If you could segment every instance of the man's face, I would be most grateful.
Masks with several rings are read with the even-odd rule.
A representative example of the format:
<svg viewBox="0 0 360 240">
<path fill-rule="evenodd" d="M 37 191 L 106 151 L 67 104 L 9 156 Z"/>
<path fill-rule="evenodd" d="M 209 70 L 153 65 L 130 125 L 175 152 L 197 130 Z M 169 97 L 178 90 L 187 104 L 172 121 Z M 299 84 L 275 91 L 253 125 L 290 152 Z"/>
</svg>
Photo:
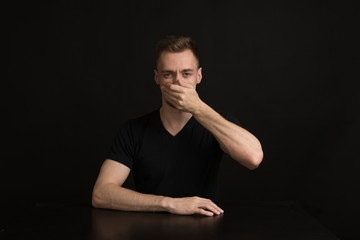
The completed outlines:
<svg viewBox="0 0 360 240">
<path fill-rule="evenodd" d="M 169 83 L 174 84 L 180 85 L 180 82 L 185 82 L 191 84 L 196 89 L 196 84 L 200 83 L 202 76 L 201 72 L 201 68 L 198 68 L 198 64 L 197 60 L 191 50 L 187 49 L 182 52 L 177 53 L 169 52 L 163 52 L 158 60 L 157 69 L 155 69 L 155 80 L 158 85 L 164 85 Z"/>
</svg>

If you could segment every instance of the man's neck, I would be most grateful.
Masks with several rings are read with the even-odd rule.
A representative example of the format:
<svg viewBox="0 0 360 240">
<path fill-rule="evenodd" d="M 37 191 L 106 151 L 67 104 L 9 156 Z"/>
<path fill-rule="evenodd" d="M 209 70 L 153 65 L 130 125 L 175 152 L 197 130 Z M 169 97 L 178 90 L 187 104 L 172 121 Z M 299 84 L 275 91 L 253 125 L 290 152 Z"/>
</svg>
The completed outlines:
<svg viewBox="0 0 360 240">
<path fill-rule="evenodd" d="M 174 108 L 170 106 L 166 103 L 163 103 L 161 108 L 160 109 L 160 115 L 163 125 L 167 130 L 169 132 L 173 135 L 176 135 L 186 124 L 192 116 L 192 114 L 188 112 L 184 112 L 180 110 Z"/>
</svg>

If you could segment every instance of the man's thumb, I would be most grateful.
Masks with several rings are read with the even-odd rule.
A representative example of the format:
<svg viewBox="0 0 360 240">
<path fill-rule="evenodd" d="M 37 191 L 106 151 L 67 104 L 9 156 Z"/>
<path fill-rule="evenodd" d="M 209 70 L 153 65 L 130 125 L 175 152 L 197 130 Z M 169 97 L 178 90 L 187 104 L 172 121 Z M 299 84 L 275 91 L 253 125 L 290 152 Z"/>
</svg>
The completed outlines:
<svg viewBox="0 0 360 240">
<path fill-rule="evenodd" d="M 194 87 L 190 84 L 183 81 L 179 81 L 180 86 L 187 88 L 192 88 Z"/>
</svg>

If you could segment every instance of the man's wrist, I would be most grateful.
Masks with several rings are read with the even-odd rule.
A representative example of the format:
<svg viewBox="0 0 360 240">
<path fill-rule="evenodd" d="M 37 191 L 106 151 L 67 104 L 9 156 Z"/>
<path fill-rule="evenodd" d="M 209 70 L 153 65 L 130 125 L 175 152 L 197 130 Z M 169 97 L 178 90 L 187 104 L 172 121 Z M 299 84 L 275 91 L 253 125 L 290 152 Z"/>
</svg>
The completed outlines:
<svg viewBox="0 0 360 240">
<path fill-rule="evenodd" d="M 171 203 L 173 198 L 169 197 L 162 197 L 160 203 L 160 205 L 162 209 L 163 210 L 167 212 L 170 212 L 171 207 Z"/>
<path fill-rule="evenodd" d="M 204 112 L 208 106 L 206 103 L 200 100 L 200 101 L 197 108 L 191 113 L 195 116 L 193 117 L 201 116 Z"/>
</svg>

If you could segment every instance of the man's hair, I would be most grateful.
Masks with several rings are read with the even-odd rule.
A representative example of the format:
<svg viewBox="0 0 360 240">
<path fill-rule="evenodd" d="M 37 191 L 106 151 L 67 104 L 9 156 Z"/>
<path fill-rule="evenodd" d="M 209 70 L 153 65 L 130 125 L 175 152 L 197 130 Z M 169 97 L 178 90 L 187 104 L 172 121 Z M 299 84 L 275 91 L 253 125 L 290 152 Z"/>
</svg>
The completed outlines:
<svg viewBox="0 0 360 240">
<path fill-rule="evenodd" d="M 188 49 L 191 50 L 195 57 L 197 61 L 199 67 L 199 60 L 198 49 L 196 44 L 194 40 L 193 41 L 190 37 L 180 36 L 175 36 L 171 35 L 173 36 L 167 36 L 163 39 L 162 39 L 158 42 L 155 50 L 156 60 L 156 66 L 157 66 L 159 58 L 163 52 L 168 52 L 177 53 L 182 52 Z"/>
</svg>

